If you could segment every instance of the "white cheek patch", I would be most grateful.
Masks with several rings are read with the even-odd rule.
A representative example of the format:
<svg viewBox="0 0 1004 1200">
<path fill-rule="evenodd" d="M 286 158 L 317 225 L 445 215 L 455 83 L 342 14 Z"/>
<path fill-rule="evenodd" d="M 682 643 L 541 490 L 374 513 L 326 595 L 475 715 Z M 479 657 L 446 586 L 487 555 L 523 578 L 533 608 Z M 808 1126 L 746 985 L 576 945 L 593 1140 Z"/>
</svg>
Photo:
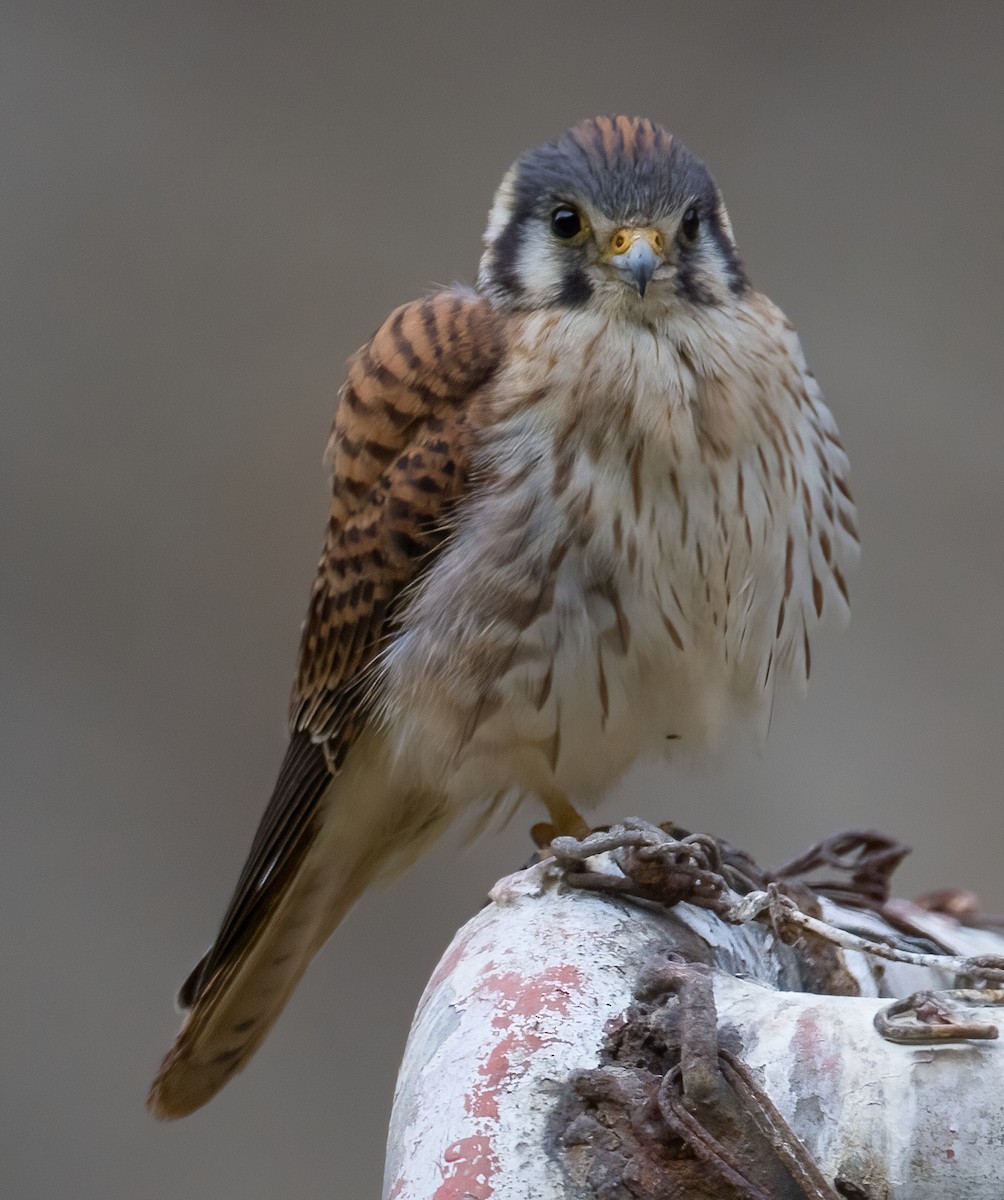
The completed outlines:
<svg viewBox="0 0 1004 1200">
<path fill-rule="evenodd" d="M 486 246 L 490 245 L 502 232 L 509 220 L 514 206 L 514 185 L 516 174 L 516 168 L 514 164 L 507 172 L 496 192 L 489 214 L 487 227 L 482 240 Z"/>
<path fill-rule="evenodd" d="M 523 290 L 525 298 L 544 306 L 554 300 L 562 288 L 566 268 L 572 266 L 561 261 L 565 257 L 554 244 L 550 231 L 541 224 L 532 220 L 523 227 L 520 246 L 515 266 L 515 274 Z"/>
<path fill-rule="evenodd" d="M 730 241 L 734 244 L 735 240 L 732 224 L 720 192 L 717 195 L 717 201 L 718 205 L 717 212 L 720 222 L 726 233 Z"/>
</svg>

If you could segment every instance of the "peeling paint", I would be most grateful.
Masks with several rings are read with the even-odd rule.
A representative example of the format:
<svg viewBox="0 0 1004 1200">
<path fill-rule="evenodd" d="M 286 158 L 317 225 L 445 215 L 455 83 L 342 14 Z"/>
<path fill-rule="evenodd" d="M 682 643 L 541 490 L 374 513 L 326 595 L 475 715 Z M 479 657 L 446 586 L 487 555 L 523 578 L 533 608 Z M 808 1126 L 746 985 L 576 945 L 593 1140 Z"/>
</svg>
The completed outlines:
<svg viewBox="0 0 1004 1200">
<path fill-rule="evenodd" d="M 432 1196 L 432 1200 L 488 1200 L 494 1193 L 493 1179 L 498 1165 L 488 1137 L 471 1136 L 459 1140 L 445 1149 L 442 1168 L 443 1180 Z"/>
<path fill-rule="evenodd" d="M 495 1014 L 491 1020 L 491 1027 L 501 1035 L 478 1066 L 479 1081 L 471 1090 L 467 1099 L 468 1111 L 474 1116 L 498 1120 L 498 1096 L 503 1085 L 509 1085 L 527 1071 L 530 1055 L 555 1042 L 554 1019 L 567 1017 L 570 991 L 581 989 L 582 974 L 575 966 L 564 964 L 534 976 L 526 976 L 514 971 L 500 974 L 488 971 L 483 975 L 481 990 L 483 997 L 494 997 Z"/>
</svg>

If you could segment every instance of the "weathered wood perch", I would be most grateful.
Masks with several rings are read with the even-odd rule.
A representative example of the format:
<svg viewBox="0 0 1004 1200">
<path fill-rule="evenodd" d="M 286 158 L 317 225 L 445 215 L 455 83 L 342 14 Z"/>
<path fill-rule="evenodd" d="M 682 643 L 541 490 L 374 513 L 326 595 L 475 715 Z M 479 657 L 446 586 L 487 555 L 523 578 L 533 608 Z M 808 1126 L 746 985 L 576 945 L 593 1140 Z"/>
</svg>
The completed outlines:
<svg viewBox="0 0 1004 1200">
<path fill-rule="evenodd" d="M 907 850 L 876 834 L 842 834 L 771 875 L 715 840 L 630 821 L 580 843 L 558 838 L 552 858 L 497 883 L 488 906 L 460 930 L 438 966 L 419 1004 L 399 1077 L 387 1152 L 384 1200 L 660 1200 L 672 1197 L 891 1200 L 999 1200 L 1004 1190 L 1004 1050 L 996 1037 L 1004 1006 L 1004 936 L 926 907 L 889 900 L 888 877 Z M 823 867 L 836 868 L 841 878 L 808 886 L 803 877 Z M 946 893 L 936 906 L 971 908 L 963 894 Z"/>
</svg>

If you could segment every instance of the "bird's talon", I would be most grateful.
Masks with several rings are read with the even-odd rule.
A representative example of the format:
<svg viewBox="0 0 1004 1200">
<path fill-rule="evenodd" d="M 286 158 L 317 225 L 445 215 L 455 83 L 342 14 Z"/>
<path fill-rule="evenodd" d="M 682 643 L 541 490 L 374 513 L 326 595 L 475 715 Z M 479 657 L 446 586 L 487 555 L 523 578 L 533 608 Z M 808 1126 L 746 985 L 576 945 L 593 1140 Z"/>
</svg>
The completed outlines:
<svg viewBox="0 0 1004 1200">
<path fill-rule="evenodd" d="M 552 841 L 558 835 L 554 825 L 548 822 L 540 822 L 535 824 L 531 827 L 530 834 L 532 840 L 539 851 L 548 851 Z"/>
</svg>

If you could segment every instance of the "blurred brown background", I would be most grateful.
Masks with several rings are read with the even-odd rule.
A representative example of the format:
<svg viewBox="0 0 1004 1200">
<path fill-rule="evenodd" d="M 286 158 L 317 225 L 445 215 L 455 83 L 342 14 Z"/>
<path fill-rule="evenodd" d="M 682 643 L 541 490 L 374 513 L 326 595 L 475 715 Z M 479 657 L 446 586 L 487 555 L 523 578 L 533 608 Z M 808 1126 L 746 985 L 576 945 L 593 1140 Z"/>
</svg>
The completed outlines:
<svg viewBox="0 0 1004 1200">
<path fill-rule="evenodd" d="M 326 481 L 319 462 L 345 357 L 394 305 L 436 282 L 473 278 L 487 204 L 511 158 L 582 116 L 625 109 L 663 121 L 708 160 L 723 187 L 752 277 L 794 318 L 850 448 L 866 549 L 849 633 L 818 640 L 809 700 L 782 699 L 763 753 L 739 746 L 706 771 L 642 771 L 601 809 L 606 820 L 633 811 L 718 832 L 774 863 L 840 826 L 879 826 L 917 847 L 899 882 L 905 892 L 964 882 L 1004 909 L 1000 862 L 1004 405 L 1002 4 L 740 3 L 273 4 L 5 4 L 0 14 L 1 522 L 3 542 L 3 804 L 0 1193 L 6 1200 L 377 1197 L 395 1071 L 416 999 L 438 955 L 496 877 L 527 857 L 529 818 L 463 852 L 449 844 L 387 892 L 366 898 L 316 963 L 259 1058 L 206 1110 L 178 1126 L 156 1126 L 141 1107 L 150 1077 L 175 1028 L 172 992 L 214 931 L 267 796 L 283 743 L 287 684 L 325 517 Z"/>
</svg>

